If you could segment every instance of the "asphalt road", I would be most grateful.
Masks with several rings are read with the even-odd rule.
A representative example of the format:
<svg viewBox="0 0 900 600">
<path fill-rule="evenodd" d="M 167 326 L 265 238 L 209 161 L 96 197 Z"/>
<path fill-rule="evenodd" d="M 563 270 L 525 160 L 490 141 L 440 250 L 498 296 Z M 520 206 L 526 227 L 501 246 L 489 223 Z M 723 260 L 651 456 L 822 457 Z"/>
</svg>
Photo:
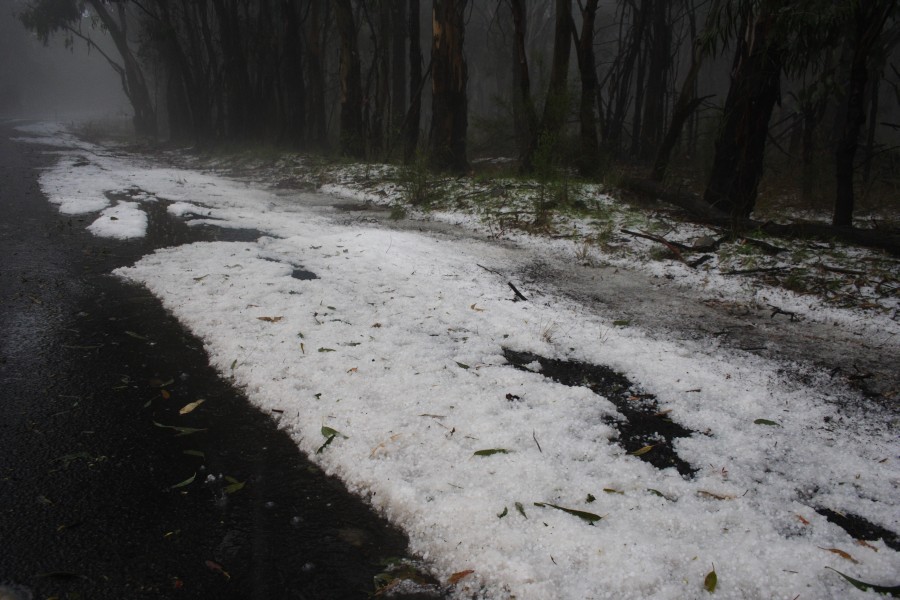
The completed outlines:
<svg viewBox="0 0 900 600">
<path fill-rule="evenodd" d="M 307 460 L 277 425 L 278 415 L 262 414 L 209 367 L 201 343 L 186 332 L 149 292 L 107 275 L 114 267 L 130 264 L 154 248 L 201 239 L 238 239 L 254 232 L 189 229 L 159 211 L 151 212 L 149 237 L 137 242 L 101 240 L 84 231 L 91 218 L 62 217 L 44 198 L 37 183 L 40 168 L 54 159 L 45 148 L 12 141 L 12 125 L 0 122 L 0 595 L 42 598 L 364 598 L 374 591 L 373 578 L 384 570 L 383 559 L 405 556 L 407 539 Z M 203 398 L 205 402 L 187 415 L 178 414 L 182 407 Z"/>
</svg>

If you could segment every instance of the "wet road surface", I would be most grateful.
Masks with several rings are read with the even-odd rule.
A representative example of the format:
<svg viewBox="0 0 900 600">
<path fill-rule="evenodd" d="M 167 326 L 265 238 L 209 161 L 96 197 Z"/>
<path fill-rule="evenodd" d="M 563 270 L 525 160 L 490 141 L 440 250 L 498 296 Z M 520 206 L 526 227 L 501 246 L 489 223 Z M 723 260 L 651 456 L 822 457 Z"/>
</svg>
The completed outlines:
<svg viewBox="0 0 900 600">
<path fill-rule="evenodd" d="M 406 555 L 406 538 L 304 458 L 287 435 L 277 429 L 277 415 L 262 414 L 208 366 L 201 342 L 184 331 L 149 292 L 106 275 L 115 267 L 130 264 L 154 248 L 204 239 L 245 239 L 254 232 L 188 227 L 166 216 L 163 206 L 151 211 L 148 237 L 130 242 L 97 239 L 84 230 L 93 218 L 61 216 L 43 197 L 37 183 L 38 169 L 56 159 L 44 147 L 13 142 L 11 124 L 0 123 L 0 591 L 38 598 L 363 598 L 374 592 L 373 577 L 384 571 L 383 560 Z M 179 408 L 202 399 L 206 401 L 186 415 Z"/>
</svg>

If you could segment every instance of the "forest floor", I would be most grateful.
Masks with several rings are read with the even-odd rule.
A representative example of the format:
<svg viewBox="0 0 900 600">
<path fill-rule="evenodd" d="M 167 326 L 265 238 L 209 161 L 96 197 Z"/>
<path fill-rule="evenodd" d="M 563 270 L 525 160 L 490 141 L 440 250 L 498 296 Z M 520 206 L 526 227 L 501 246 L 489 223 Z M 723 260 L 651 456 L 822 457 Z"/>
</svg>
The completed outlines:
<svg viewBox="0 0 900 600">
<path fill-rule="evenodd" d="M 115 146 L 90 144 L 46 125 L 25 130 L 36 142 L 61 146 L 58 165 L 42 175 L 42 190 L 63 214 L 91 214 L 94 234 L 132 240 L 144 234 L 149 220 L 178 219 L 193 227 L 228 227 L 254 232 L 245 242 L 194 243 L 156 251 L 115 274 L 149 289 L 204 344 L 212 365 L 263 411 L 272 411 L 302 450 L 409 534 L 411 548 L 444 584 L 441 594 L 495 598 L 702 598 L 711 591 L 723 598 L 862 598 L 874 586 L 896 586 L 900 563 L 898 416 L 900 337 L 897 257 L 832 242 L 788 241 L 752 234 L 737 238 L 684 220 L 667 207 L 623 203 L 596 185 L 499 177 L 435 178 L 420 168 L 324 162 L 297 155 L 208 157 L 177 150 L 146 156 Z M 385 580 L 385 593 L 415 585 L 408 576 Z"/>
</svg>

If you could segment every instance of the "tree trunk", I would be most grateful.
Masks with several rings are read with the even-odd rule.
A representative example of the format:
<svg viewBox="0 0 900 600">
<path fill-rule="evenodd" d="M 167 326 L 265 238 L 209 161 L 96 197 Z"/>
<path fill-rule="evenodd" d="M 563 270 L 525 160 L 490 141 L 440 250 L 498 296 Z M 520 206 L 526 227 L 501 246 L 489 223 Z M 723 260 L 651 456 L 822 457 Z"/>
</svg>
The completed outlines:
<svg viewBox="0 0 900 600">
<path fill-rule="evenodd" d="M 515 134 L 517 147 L 523 166 L 526 159 L 530 142 L 535 135 L 536 119 L 534 104 L 531 96 L 529 68 L 526 51 L 527 19 L 527 13 L 524 0 L 509 0 L 514 27 L 513 70 L 513 100 L 512 104 Z M 530 164 L 526 169 L 530 169 Z"/>
<path fill-rule="evenodd" d="M 669 2 L 661 0 L 654 0 L 652 8 L 652 41 L 649 50 L 649 62 L 646 83 L 646 101 L 644 105 L 644 115 L 642 124 L 639 155 L 643 159 L 650 159 L 658 149 L 664 130 L 666 99 L 669 91 L 667 85 L 672 60 L 671 47 L 671 31 L 672 25 L 669 21 Z"/>
<path fill-rule="evenodd" d="M 745 35 L 738 45 L 733 66 L 729 91 L 725 104 L 723 121 L 715 146 L 715 155 L 711 174 L 704 196 L 706 202 L 735 219 L 747 219 L 753 211 L 764 166 L 763 162 L 769 122 L 775 103 L 779 97 L 783 50 L 773 38 L 772 31 L 774 15 L 769 4 L 763 4 L 758 15 L 750 17 L 745 28 Z"/>
<path fill-rule="evenodd" d="M 365 154 L 365 142 L 362 115 L 362 97 L 360 59 L 358 48 L 356 25 L 350 0 L 333 0 L 338 31 L 341 40 L 340 53 L 341 110 L 340 115 L 340 147 L 343 154 L 356 158 L 363 158 Z"/>
<path fill-rule="evenodd" d="M 308 49 L 307 55 L 309 108 L 306 128 L 309 139 L 313 146 L 321 149 L 327 147 L 327 123 L 325 93 L 324 40 L 327 20 L 324 14 L 326 10 L 325 0 L 311 0 L 308 33 L 307 37 Z"/>
<path fill-rule="evenodd" d="M 854 165 L 860 131 L 865 121 L 865 96 L 868 79 L 868 62 L 879 40 L 884 24 L 896 6 L 896 0 L 870 1 L 872 2 L 855 4 L 853 44 L 850 73 L 845 110 L 835 153 L 836 196 L 833 217 L 833 225 L 840 227 L 852 227 L 855 198 L 853 185 Z"/>
<path fill-rule="evenodd" d="M 408 164 L 412 159 L 418 147 L 421 116 L 421 90 L 423 85 L 422 68 L 422 57 L 420 33 L 420 0 L 409 0 L 408 23 L 410 80 L 410 104 L 404 126 L 404 162 Z"/>
<path fill-rule="evenodd" d="M 540 125 L 532 139 L 527 153 L 522 163 L 523 169 L 530 170 L 534 165 L 535 155 L 540 147 L 547 155 L 542 160 L 555 159 L 559 153 L 561 140 L 564 135 L 566 118 L 568 111 L 568 92 L 567 87 L 569 63 L 571 51 L 571 0 L 555 0 L 555 26 L 553 58 L 549 86 Z"/>
<path fill-rule="evenodd" d="M 295 147 L 301 144 L 304 138 L 306 106 L 306 89 L 303 74 L 303 64 L 301 31 L 302 31 L 298 9 L 293 0 L 282 0 L 283 29 L 282 34 L 282 53 L 280 78 L 283 88 L 283 127 L 279 137 L 281 141 Z"/>
<path fill-rule="evenodd" d="M 431 160 L 435 167 L 463 173 L 469 168 L 466 153 L 467 117 L 467 67 L 463 51 L 465 9 L 468 0 L 433 0 L 432 80 L 432 121 L 430 137 Z"/>
<path fill-rule="evenodd" d="M 594 50 L 594 29 L 598 0 L 587 0 L 582 9 L 582 25 L 581 34 L 577 41 L 577 55 L 581 81 L 581 96 L 579 110 L 580 134 L 580 152 L 577 162 L 580 174 L 587 177 L 595 175 L 599 167 L 599 153 L 595 112 L 595 107 L 598 83 Z"/>
<path fill-rule="evenodd" d="M 155 137 L 158 132 L 156 113 L 142 70 L 138 61 L 131 50 L 127 39 L 125 9 L 123 4 L 118 5 L 118 21 L 110 14 L 105 3 L 100 0 L 89 0 L 89 4 L 95 11 L 110 35 L 123 61 L 123 83 L 124 90 L 134 110 L 133 124 L 138 135 Z"/>
<path fill-rule="evenodd" d="M 406 88 L 407 83 L 406 72 L 406 8 L 403 0 L 394 0 L 391 5 L 391 118 L 390 125 L 391 137 L 398 135 L 405 116 L 407 107 Z"/>
</svg>

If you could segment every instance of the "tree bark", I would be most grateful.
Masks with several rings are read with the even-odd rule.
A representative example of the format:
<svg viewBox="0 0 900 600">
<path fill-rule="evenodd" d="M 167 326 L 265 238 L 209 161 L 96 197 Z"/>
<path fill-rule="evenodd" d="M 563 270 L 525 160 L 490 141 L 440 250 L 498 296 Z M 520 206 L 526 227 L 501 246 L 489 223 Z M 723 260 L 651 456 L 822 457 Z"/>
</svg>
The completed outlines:
<svg viewBox="0 0 900 600">
<path fill-rule="evenodd" d="M 340 39 L 340 80 L 341 84 L 340 147 L 343 154 L 356 158 L 363 158 L 365 154 L 365 142 L 362 115 L 362 96 L 360 58 L 358 48 L 356 25 L 350 0 L 332 0 Z"/>
<path fill-rule="evenodd" d="M 522 162 L 522 169 L 529 171 L 534 167 L 535 155 L 542 144 L 547 144 L 546 150 L 549 157 L 557 157 L 565 127 L 565 123 L 568 107 L 567 81 L 572 42 L 571 37 L 571 0 L 555 0 L 555 25 L 553 58 L 549 86 L 540 125 L 533 136 L 527 153 Z"/>
<path fill-rule="evenodd" d="M 669 21 L 669 2 L 661 0 L 654 0 L 652 8 L 652 39 L 649 51 L 649 62 L 646 83 L 646 92 L 640 142 L 640 158 L 650 159 L 658 149 L 664 130 L 666 99 L 669 91 L 666 83 L 668 79 L 672 61 L 671 46 L 671 32 L 672 25 Z"/>
<path fill-rule="evenodd" d="M 867 3 L 861 2 L 855 5 L 852 57 L 845 110 L 835 153 L 836 196 L 833 217 L 833 226 L 851 227 L 855 203 L 853 183 L 854 165 L 860 131 L 865 121 L 865 97 L 868 80 L 868 62 L 878 42 L 885 23 L 896 6 L 896 0 L 873 0 Z"/>
<path fill-rule="evenodd" d="M 403 134 L 404 140 L 404 162 L 408 164 L 412 160 L 418 146 L 421 116 L 421 89 L 423 84 L 422 69 L 422 57 L 420 33 L 420 0 L 409 0 L 408 9 L 409 62 L 410 72 L 410 104 L 405 121 Z"/>
<path fill-rule="evenodd" d="M 536 124 L 537 119 L 531 93 L 530 77 L 526 49 L 527 23 L 527 13 L 524 0 L 509 0 L 514 25 L 513 72 L 513 115 L 516 140 L 521 162 L 524 166 L 530 142 L 535 135 Z"/>
<path fill-rule="evenodd" d="M 398 134 L 405 117 L 407 106 L 406 48 L 406 8 L 403 0 L 394 0 L 391 4 L 391 117 L 390 125 L 391 137 Z"/>
<path fill-rule="evenodd" d="M 466 141 L 468 117 L 467 94 L 467 66 L 463 51 L 464 41 L 464 16 L 467 0 L 433 0 L 432 49 L 432 121 L 430 137 L 431 160 L 435 167 L 456 172 L 464 172 L 469 168 L 466 153 Z"/>
<path fill-rule="evenodd" d="M 308 138 L 313 146 L 321 149 L 327 147 L 327 121 L 325 95 L 324 58 L 325 37 L 327 19 L 325 14 L 327 7 L 324 0 L 311 0 L 308 33 L 307 37 L 308 49 L 307 55 L 309 110 L 308 110 L 306 127 Z"/>
<path fill-rule="evenodd" d="M 134 110 L 133 122 L 137 135 L 156 137 L 158 131 L 156 112 L 140 64 L 132 52 L 127 39 L 124 5 L 118 4 L 118 22 L 109 12 L 105 3 L 100 0 L 88 0 L 89 4 L 95 11 L 110 35 L 123 61 L 123 83 L 124 90 Z"/>
<path fill-rule="evenodd" d="M 770 3 L 763 3 L 758 14 L 749 16 L 743 37 L 738 45 L 733 66 L 729 91 L 725 104 L 723 121 L 715 146 L 715 155 L 711 174 L 704 196 L 705 202 L 736 219 L 748 219 L 754 208 L 759 184 L 763 171 L 763 161 L 770 117 L 780 93 L 780 77 L 784 52 L 772 32 L 775 16 Z"/>
<path fill-rule="evenodd" d="M 576 39 L 578 60 L 581 82 L 581 96 L 579 110 L 580 136 L 580 151 L 577 161 L 578 168 L 581 175 L 588 177 L 595 175 L 599 168 L 599 149 L 595 111 L 598 83 L 594 50 L 594 33 L 595 19 L 599 0 L 589 0 L 582 6 L 582 27 L 580 37 Z"/>
</svg>

